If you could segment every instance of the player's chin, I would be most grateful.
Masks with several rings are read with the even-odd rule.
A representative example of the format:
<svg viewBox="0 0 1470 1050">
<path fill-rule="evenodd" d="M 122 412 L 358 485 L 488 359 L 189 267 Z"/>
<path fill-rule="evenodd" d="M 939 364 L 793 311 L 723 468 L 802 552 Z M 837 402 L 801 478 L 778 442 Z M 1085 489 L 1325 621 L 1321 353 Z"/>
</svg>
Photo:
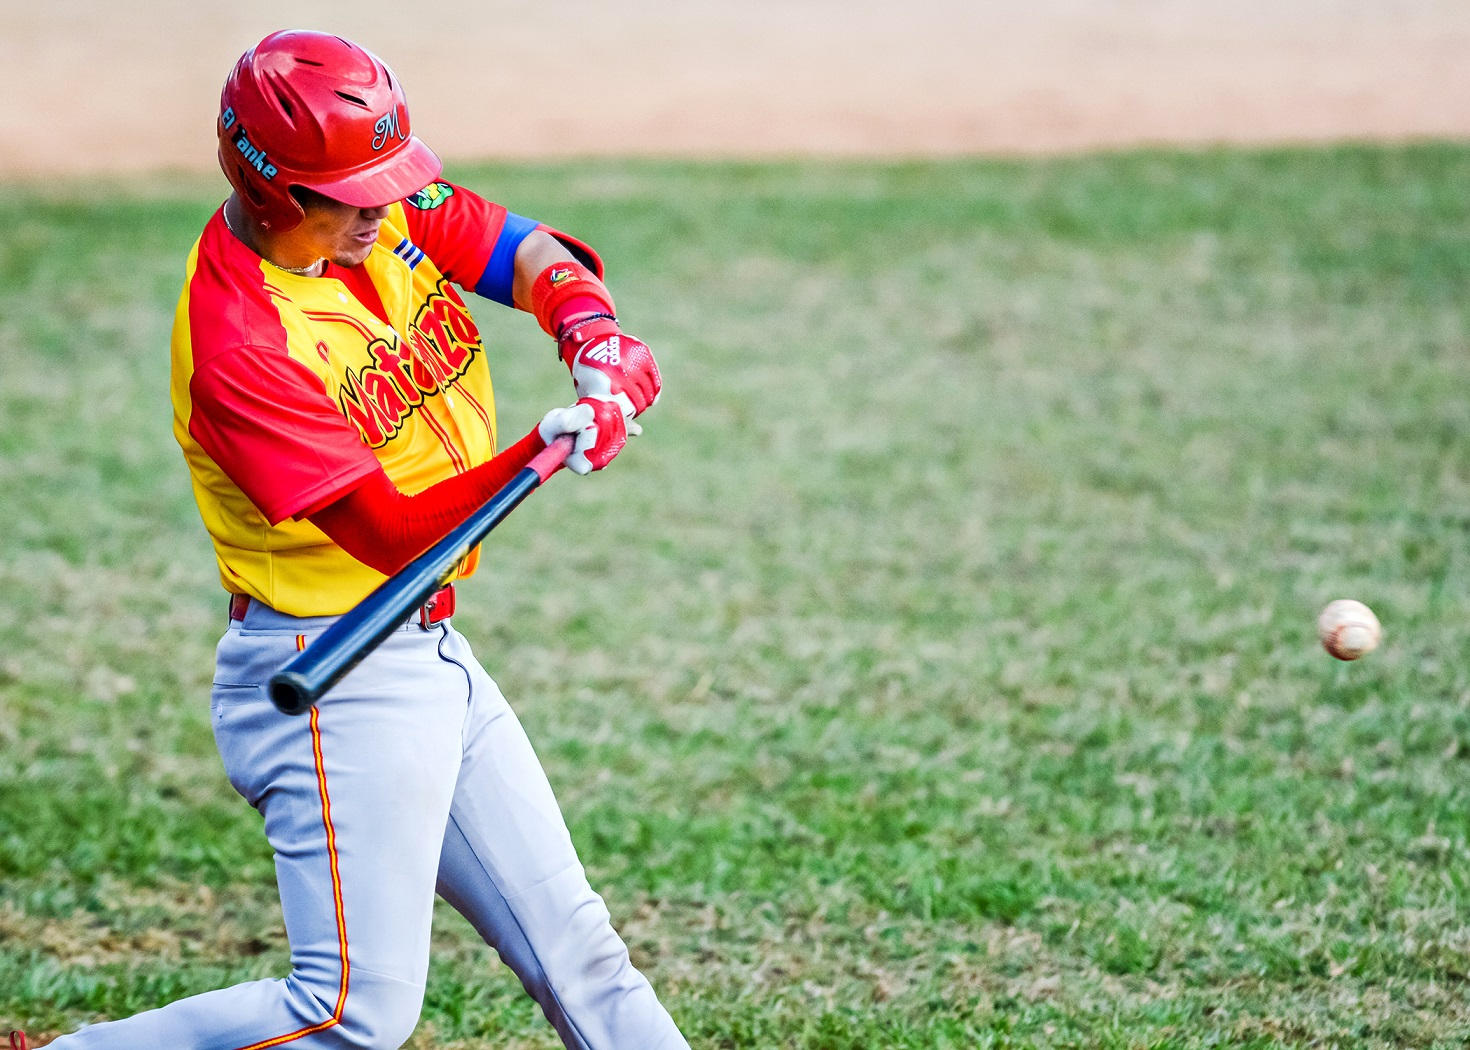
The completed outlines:
<svg viewBox="0 0 1470 1050">
<path fill-rule="evenodd" d="M 365 243 L 355 240 L 350 243 L 341 247 L 331 260 L 336 264 L 345 267 L 351 267 L 359 265 L 365 261 L 371 253 L 376 241 Z"/>
</svg>

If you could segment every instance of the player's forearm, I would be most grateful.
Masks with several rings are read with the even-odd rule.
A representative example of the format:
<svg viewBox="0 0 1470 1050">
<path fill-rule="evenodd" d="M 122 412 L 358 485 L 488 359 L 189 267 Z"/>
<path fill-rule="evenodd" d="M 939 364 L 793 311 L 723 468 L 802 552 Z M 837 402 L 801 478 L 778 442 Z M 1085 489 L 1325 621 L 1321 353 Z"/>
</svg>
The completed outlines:
<svg viewBox="0 0 1470 1050">
<path fill-rule="evenodd" d="M 529 311 L 531 307 L 531 291 L 538 277 L 549 268 L 559 263 L 576 261 L 575 257 L 567 246 L 555 237 L 543 230 L 539 229 L 528 234 L 516 249 L 514 260 L 513 297 L 517 308 Z"/>
<path fill-rule="evenodd" d="M 643 342 L 624 333 L 618 321 L 614 302 L 599 273 L 576 259 L 563 243 L 543 231 L 535 231 L 519 246 L 516 257 L 516 304 L 534 315 L 542 329 L 558 341 L 558 355 L 569 368 L 579 397 L 592 397 L 616 402 L 627 416 L 629 434 L 641 433 L 641 427 L 631 421 L 656 401 L 661 389 L 661 378 L 650 349 Z"/>
<path fill-rule="evenodd" d="M 612 317 L 615 312 L 612 296 L 597 273 L 579 261 L 567 246 L 546 232 L 538 230 L 527 236 L 517 250 L 515 261 L 515 300 L 517 307 L 533 314 L 544 331 L 557 340 L 569 326 L 590 316 Z"/>
<path fill-rule="evenodd" d="M 465 519 L 494 494 L 546 446 L 537 429 L 489 461 L 413 495 L 403 494 L 381 470 L 343 496 L 309 515 L 308 519 L 351 556 L 385 575 L 393 575 Z"/>
</svg>

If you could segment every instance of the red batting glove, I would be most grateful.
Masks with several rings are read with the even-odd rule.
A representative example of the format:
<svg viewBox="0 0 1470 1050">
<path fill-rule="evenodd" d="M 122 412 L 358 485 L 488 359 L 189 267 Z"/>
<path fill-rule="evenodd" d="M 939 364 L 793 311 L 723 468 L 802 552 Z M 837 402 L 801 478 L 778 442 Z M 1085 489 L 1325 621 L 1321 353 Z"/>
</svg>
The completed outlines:
<svg viewBox="0 0 1470 1050">
<path fill-rule="evenodd" d="M 574 434 L 576 438 L 574 449 L 565 462 L 567 467 L 580 475 L 604 469 L 626 445 L 626 424 L 620 407 L 615 401 L 586 397 L 569 407 L 553 409 L 544 416 L 538 427 L 541 439 L 548 445 L 563 434 Z"/>
<path fill-rule="evenodd" d="M 617 322 L 609 318 L 601 317 L 572 323 L 563 330 L 558 341 L 559 354 L 570 369 L 579 398 L 597 398 L 614 402 L 621 406 L 625 419 L 630 421 L 655 403 L 661 391 L 661 379 L 657 365 L 648 346 L 634 337 L 621 332 Z M 628 429 L 631 434 L 641 433 L 641 427 L 630 422 Z"/>
</svg>

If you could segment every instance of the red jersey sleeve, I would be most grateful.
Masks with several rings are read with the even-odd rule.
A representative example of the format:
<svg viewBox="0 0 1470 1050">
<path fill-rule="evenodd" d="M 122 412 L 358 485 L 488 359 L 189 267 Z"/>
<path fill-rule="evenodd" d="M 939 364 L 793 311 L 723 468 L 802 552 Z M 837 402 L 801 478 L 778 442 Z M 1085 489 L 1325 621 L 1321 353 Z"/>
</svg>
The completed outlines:
<svg viewBox="0 0 1470 1050">
<path fill-rule="evenodd" d="M 430 185 L 403 201 L 411 241 L 429 257 L 440 272 L 465 290 L 474 290 L 495 250 L 506 225 L 507 210 L 460 186 L 441 181 Z"/>
<path fill-rule="evenodd" d="M 381 469 L 379 462 L 328 397 L 319 377 L 283 351 L 243 346 L 213 356 L 193 373 L 190 383 L 191 409 L 188 431 L 206 453 L 244 493 L 273 526 L 310 508 L 320 506 Z"/>
<path fill-rule="evenodd" d="M 599 255 L 583 242 L 535 221 L 513 213 L 460 186 L 440 180 L 403 201 L 410 241 L 430 258 L 439 271 L 462 288 L 508 306 L 513 306 L 514 256 L 521 242 L 533 231 L 542 230 L 557 238 L 581 261 L 601 278 L 604 268 Z"/>
</svg>

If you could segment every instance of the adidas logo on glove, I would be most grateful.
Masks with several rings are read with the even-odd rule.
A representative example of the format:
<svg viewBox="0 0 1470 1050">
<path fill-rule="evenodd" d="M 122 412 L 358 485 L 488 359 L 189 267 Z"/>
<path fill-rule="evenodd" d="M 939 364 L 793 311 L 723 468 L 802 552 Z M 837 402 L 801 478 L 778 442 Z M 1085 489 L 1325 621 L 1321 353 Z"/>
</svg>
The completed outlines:
<svg viewBox="0 0 1470 1050">
<path fill-rule="evenodd" d="M 619 366 L 621 362 L 620 351 L 620 336 L 613 335 L 604 342 L 584 351 L 582 355 L 583 360 L 615 366 Z"/>
</svg>

